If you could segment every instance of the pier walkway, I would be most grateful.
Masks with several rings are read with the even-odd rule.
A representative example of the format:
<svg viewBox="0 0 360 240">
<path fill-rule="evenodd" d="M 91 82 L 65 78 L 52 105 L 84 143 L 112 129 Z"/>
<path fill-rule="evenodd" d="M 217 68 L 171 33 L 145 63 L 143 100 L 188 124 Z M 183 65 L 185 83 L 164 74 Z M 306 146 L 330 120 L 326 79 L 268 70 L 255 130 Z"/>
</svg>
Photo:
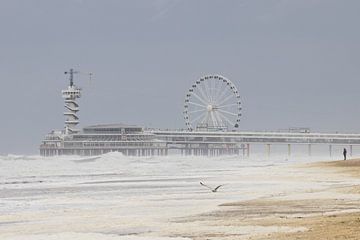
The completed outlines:
<svg viewBox="0 0 360 240">
<path fill-rule="evenodd" d="M 360 134 L 323 133 L 313 133 L 307 132 L 303 133 L 293 132 L 201 132 L 152 130 L 151 132 L 160 140 L 165 141 L 168 149 L 179 149 L 183 155 L 212 155 L 235 154 L 243 154 L 249 156 L 250 154 L 250 147 L 254 144 L 265 144 L 268 156 L 270 153 L 271 145 L 287 145 L 287 149 L 289 156 L 291 153 L 292 145 L 308 145 L 308 154 L 311 155 L 312 145 L 329 145 L 329 154 L 332 155 L 332 146 L 342 146 L 350 148 L 349 155 L 352 155 L 353 146 L 360 146 Z"/>
</svg>

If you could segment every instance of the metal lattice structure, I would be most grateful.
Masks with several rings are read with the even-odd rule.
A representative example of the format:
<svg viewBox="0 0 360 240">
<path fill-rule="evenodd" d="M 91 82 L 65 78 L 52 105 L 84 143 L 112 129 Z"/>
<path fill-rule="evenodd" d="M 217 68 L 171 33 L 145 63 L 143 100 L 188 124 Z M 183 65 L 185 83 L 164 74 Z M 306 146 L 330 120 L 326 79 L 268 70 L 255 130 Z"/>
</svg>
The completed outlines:
<svg viewBox="0 0 360 240">
<path fill-rule="evenodd" d="M 235 85 L 228 79 L 219 75 L 207 75 L 197 80 L 191 87 L 186 94 L 183 113 L 186 126 L 190 131 L 196 130 L 219 131 L 236 130 L 239 126 L 242 107 L 239 92 Z"/>
</svg>

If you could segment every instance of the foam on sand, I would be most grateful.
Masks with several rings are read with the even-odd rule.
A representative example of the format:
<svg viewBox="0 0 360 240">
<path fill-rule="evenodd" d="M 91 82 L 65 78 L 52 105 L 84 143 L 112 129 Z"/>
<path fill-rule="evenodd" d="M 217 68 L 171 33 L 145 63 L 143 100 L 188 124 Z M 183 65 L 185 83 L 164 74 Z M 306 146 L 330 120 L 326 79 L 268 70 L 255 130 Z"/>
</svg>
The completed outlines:
<svg viewBox="0 0 360 240">
<path fill-rule="evenodd" d="M 20 236 L 8 237 L 3 238 L 3 240 L 57 240 L 61 239 L 82 240 L 99 240 L 97 239 L 106 240 L 190 240 L 189 238 L 173 237 L 175 238 L 163 237 L 151 237 L 129 236 L 120 236 L 116 234 L 89 233 L 64 232 L 66 233 L 48 234 L 44 234 L 24 235 Z"/>
</svg>

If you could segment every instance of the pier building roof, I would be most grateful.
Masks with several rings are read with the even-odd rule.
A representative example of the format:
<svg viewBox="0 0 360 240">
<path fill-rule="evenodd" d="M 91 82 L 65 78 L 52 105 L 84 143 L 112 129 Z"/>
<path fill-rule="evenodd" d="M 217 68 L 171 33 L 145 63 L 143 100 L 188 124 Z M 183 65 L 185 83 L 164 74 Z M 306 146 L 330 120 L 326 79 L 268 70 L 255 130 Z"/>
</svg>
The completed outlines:
<svg viewBox="0 0 360 240">
<path fill-rule="evenodd" d="M 139 126 L 134 125 L 120 124 L 97 124 L 99 125 L 94 125 L 88 126 L 83 128 L 83 133 L 87 134 L 92 133 L 138 133 L 143 131 L 143 128 Z"/>
</svg>

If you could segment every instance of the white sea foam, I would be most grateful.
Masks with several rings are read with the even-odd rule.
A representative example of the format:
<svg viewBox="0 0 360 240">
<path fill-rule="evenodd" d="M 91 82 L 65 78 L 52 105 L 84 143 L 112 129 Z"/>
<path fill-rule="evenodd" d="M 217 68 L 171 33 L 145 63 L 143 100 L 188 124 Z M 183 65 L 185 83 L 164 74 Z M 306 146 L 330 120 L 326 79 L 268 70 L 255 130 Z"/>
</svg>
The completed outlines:
<svg viewBox="0 0 360 240">
<path fill-rule="evenodd" d="M 203 157 L 166 156 L 162 157 L 128 157 L 118 153 L 111 153 L 96 157 L 65 156 L 57 157 L 21 156 L 0 156 L 0 239 L 7 239 L 102 239 L 120 239 L 139 240 L 146 239 L 167 240 L 167 234 L 178 227 L 177 219 L 214 210 L 222 203 L 284 194 L 296 191 L 301 192 L 310 189 L 320 189 L 335 183 L 321 177 L 314 185 L 314 179 L 307 179 L 311 171 L 306 173 L 288 166 L 298 162 L 306 162 L 315 160 L 306 158 L 288 159 L 281 157 L 247 159 L 239 156 L 231 156 L 207 158 Z M 200 180 L 211 186 L 225 184 L 218 193 L 213 193 L 199 184 Z"/>
</svg>

